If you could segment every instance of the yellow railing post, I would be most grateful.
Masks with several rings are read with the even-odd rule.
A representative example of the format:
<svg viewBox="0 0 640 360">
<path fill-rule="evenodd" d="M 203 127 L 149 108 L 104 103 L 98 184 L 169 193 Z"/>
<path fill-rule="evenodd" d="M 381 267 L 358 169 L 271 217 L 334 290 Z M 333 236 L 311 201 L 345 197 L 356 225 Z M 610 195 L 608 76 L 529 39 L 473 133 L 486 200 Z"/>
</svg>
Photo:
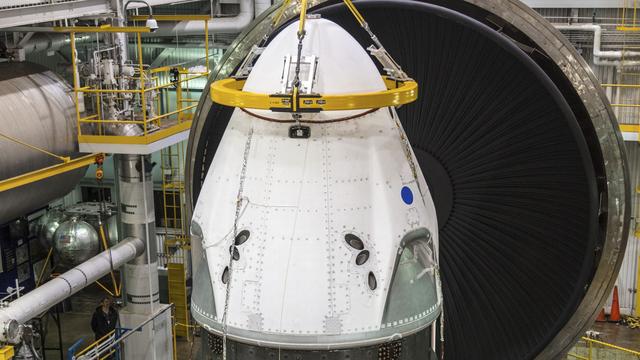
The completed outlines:
<svg viewBox="0 0 640 360">
<path fill-rule="evenodd" d="M 80 119 L 79 94 L 78 90 L 79 88 L 79 81 L 78 77 L 76 51 L 75 36 L 75 32 L 70 32 L 70 40 L 71 54 L 73 78 L 74 96 L 74 100 L 75 106 L 78 136 L 82 136 L 81 128 Z"/>
<path fill-rule="evenodd" d="M 176 87 L 176 108 L 177 110 L 182 108 L 182 73 L 179 68 L 178 71 Z M 182 113 L 178 113 L 178 122 L 181 122 L 183 119 L 183 115 Z"/>
<path fill-rule="evenodd" d="M 210 70 L 209 59 L 209 36 L 208 23 L 208 19 L 204 20 L 205 24 L 204 26 L 205 30 L 205 63 L 207 74 Z"/>
<path fill-rule="evenodd" d="M 173 360 L 177 360 L 177 340 L 176 329 L 177 323 L 175 317 L 175 316 L 171 318 L 173 323 L 172 330 L 173 350 Z"/>
<path fill-rule="evenodd" d="M 102 115 L 101 106 L 102 106 L 101 99 L 102 94 L 97 94 L 96 101 L 97 113 L 97 117 L 98 119 L 102 119 Z M 98 132 L 99 136 L 103 134 L 102 129 L 103 124 L 102 123 L 98 123 L 98 127 L 99 127 Z"/>
</svg>

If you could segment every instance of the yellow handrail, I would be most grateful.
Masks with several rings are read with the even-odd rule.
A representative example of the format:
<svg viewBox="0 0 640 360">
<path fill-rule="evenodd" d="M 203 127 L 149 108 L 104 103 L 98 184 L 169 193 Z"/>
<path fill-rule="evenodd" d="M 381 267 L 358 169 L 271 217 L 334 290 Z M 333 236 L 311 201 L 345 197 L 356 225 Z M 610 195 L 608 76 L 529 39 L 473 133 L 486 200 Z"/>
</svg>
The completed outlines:
<svg viewBox="0 0 640 360">
<path fill-rule="evenodd" d="M 568 353 L 567 355 L 570 357 L 583 360 L 593 360 L 593 344 L 599 345 L 605 348 L 609 348 L 615 350 L 628 354 L 640 357 L 640 351 L 637 351 L 625 348 L 598 340 L 586 337 L 582 337 L 581 340 L 585 341 L 587 345 L 587 349 L 588 351 L 586 356 L 579 355 L 575 353 Z"/>
<path fill-rule="evenodd" d="M 205 22 L 205 71 L 192 71 L 178 66 L 177 79 L 163 84 L 157 84 L 163 81 L 161 77 L 154 74 L 171 72 L 176 66 L 165 66 L 153 69 L 143 63 L 142 44 L 142 34 L 151 31 L 148 27 L 127 26 L 123 27 L 105 26 L 56 27 L 55 31 L 70 34 L 71 56 L 71 61 L 73 69 L 73 89 L 75 97 L 75 106 L 78 131 L 78 142 L 83 143 L 89 142 L 96 143 L 130 143 L 123 138 L 134 138 L 141 137 L 147 140 L 158 138 L 157 127 L 163 128 L 162 119 L 177 115 L 178 123 L 187 121 L 193 116 L 189 111 L 193 110 L 196 106 L 184 106 L 183 102 L 177 102 L 177 106 L 160 109 L 160 99 L 154 95 L 155 99 L 149 97 L 150 92 L 157 91 L 165 92 L 175 87 L 177 93 L 185 89 L 189 97 L 189 81 L 201 78 L 206 78 L 210 72 L 209 41 L 208 26 L 211 19 L 206 15 L 160 15 L 153 17 L 158 21 L 172 21 L 193 20 Z M 96 33 L 98 32 L 123 33 L 132 33 L 135 40 L 137 57 L 130 66 L 134 68 L 134 74 L 128 78 L 138 83 L 135 89 L 103 89 L 98 86 L 94 87 L 81 85 L 78 73 L 78 60 L 76 48 L 76 33 Z M 105 94 L 109 94 L 110 99 L 133 99 L 135 112 L 125 119 L 103 119 L 102 98 Z M 137 134 L 130 136 L 112 136 L 104 133 L 103 125 L 117 125 L 138 124 L 142 129 L 142 134 Z M 83 96 L 95 98 L 93 102 L 96 106 L 91 112 L 81 114 L 80 102 Z M 132 20 L 141 20 L 148 19 L 148 15 L 128 17 Z M 154 102 L 159 111 L 152 111 L 146 107 Z M 170 123 L 168 127 L 176 127 L 176 124 Z M 98 124 L 90 127 L 86 124 Z M 182 94 L 178 94 L 177 98 L 181 98 Z M 137 143 L 137 139 L 130 142 Z M 165 96 L 162 92 L 159 96 Z M 170 78 L 167 73 L 166 79 Z"/>
<path fill-rule="evenodd" d="M 87 353 L 87 352 L 101 344 L 103 342 L 115 333 L 115 330 L 111 330 L 111 331 L 102 337 L 90 344 L 82 350 L 76 354 L 74 355 L 77 357 Z"/>
<path fill-rule="evenodd" d="M 95 163 L 95 159 L 98 154 L 89 154 L 91 155 L 82 156 L 61 164 L 57 164 L 46 168 L 36 170 L 26 173 L 4 180 L 0 180 L 0 192 L 9 190 L 28 184 L 32 183 L 57 175 L 87 166 Z"/>
<path fill-rule="evenodd" d="M 65 163 L 67 163 L 71 160 L 70 157 L 62 156 L 60 156 L 43 149 L 27 143 L 14 137 L 1 133 L 0 132 L 0 137 L 2 137 L 6 139 L 26 147 L 37 151 L 58 159 Z"/>
<path fill-rule="evenodd" d="M 583 337 L 582 339 L 586 341 L 606 347 L 621 351 L 630 354 L 637 356 L 640 356 L 640 351 L 637 351 L 625 348 L 612 344 L 611 344 L 594 339 Z"/>
</svg>

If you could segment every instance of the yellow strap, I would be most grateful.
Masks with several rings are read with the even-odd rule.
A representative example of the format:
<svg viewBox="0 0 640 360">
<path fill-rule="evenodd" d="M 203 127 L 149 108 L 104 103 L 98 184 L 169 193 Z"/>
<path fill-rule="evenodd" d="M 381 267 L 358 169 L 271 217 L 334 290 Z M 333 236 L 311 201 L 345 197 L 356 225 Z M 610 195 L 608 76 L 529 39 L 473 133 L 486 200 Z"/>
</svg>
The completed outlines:
<svg viewBox="0 0 640 360">
<path fill-rule="evenodd" d="M 29 148 L 43 153 L 56 158 L 64 162 L 64 163 L 68 163 L 71 160 L 70 157 L 65 157 L 57 155 L 43 149 L 39 148 L 35 146 L 22 141 L 18 139 L 2 133 L 0 133 L 0 137 L 2 137 L 11 141 L 19 144 Z"/>
<path fill-rule="evenodd" d="M 294 113 L 298 111 L 299 95 L 299 90 L 297 86 L 295 86 L 293 90 L 292 98 L 292 102 L 291 106 L 292 110 Z"/>
<path fill-rule="evenodd" d="M 41 284 L 42 278 L 47 267 L 53 251 L 53 247 L 51 247 L 49 251 L 44 264 L 39 275 L 36 283 L 36 287 L 37 287 Z"/>
<path fill-rule="evenodd" d="M 282 18 L 291 1 L 292 0 L 284 0 L 276 16 L 273 21 L 272 26 L 273 24 L 273 28 L 275 28 L 279 25 Z"/>
<path fill-rule="evenodd" d="M 273 20 L 272 25 L 275 29 L 280 23 L 284 14 L 292 0 L 284 0 L 277 13 Z M 361 26 L 364 26 L 366 22 L 364 18 L 361 14 L 357 9 L 351 0 L 343 0 L 345 4 L 351 12 Z M 307 0 L 301 0 L 301 7 L 300 20 L 299 33 L 304 30 L 304 23 L 306 18 L 307 8 Z"/>
<path fill-rule="evenodd" d="M 298 36 L 304 35 L 307 10 L 307 0 L 301 0 L 300 3 L 301 4 L 300 19 L 298 32 Z"/>
<path fill-rule="evenodd" d="M 106 238 L 103 224 L 99 224 L 99 230 L 100 236 L 104 249 L 109 249 L 109 246 Z M 110 271 L 111 278 L 114 289 L 113 294 L 115 294 L 115 296 L 120 296 L 120 294 L 116 279 L 113 271 Z"/>
<path fill-rule="evenodd" d="M 343 0 L 345 4 L 349 9 L 361 26 L 364 26 L 366 22 L 364 18 L 354 5 L 351 0 Z"/>
<path fill-rule="evenodd" d="M 105 286 L 98 280 L 97 279 L 95 283 L 111 296 L 115 296 L 115 294 L 113 293 Z"/>
</svg>

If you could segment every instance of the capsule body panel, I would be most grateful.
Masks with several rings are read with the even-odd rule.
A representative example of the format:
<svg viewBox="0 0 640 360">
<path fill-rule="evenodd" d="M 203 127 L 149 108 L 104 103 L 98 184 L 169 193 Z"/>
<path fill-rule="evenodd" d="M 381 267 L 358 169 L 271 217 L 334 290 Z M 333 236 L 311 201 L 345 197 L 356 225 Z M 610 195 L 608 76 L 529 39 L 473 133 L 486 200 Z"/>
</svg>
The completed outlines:
<svg viewBox="0 0 640 360">
<path fill-rule="evenodd" d="M 310 138 L 289 138 L 290 115 L 264 111 L 235 109 L 204 183 L 193 217 L 192 230 L 195 241 L 201 240 L 206 261 L 196 274 L 192 310 L 197 321 L 214 333 L 226 332 L 229 337 L 242 342 L 266 346 L 299 349 L 325 349 L 350 348 L 382 343 L 423 330 L 438 317 L 441 304 L 439 277 L 437 270 L 437 224 L 434 206 L 425 181 L 393 109 L 384 108 L 373 111 L 326 112 L 303 115 L 302 125 L 309 127 Z M 317 56 L 318 62 L 312 89 L 319 93 L 345 93 L 384 90 L 384 85 L 372 60 L 350 35 L 332 22 L 315 18 L 309 21 L 303 56 Z M 258 60 L 246 84 L 245 91 L 275 93 L 282 86 L 283 63 L 296 47 L 296 24 L 292 24 L 276 37 Z"/>
</svg>

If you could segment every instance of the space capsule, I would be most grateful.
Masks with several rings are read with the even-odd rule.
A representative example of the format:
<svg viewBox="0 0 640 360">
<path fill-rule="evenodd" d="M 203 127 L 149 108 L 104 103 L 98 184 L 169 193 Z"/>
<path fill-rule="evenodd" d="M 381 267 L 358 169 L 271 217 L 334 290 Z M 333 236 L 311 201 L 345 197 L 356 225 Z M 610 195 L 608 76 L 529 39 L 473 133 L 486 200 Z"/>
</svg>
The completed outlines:
<svg viewBox="0 0 640 360">
<path fill-rule="evenodd" d="M 330 351 L 376 346 L 430 331 L 441 313 L 442 301 L 438 268 L 438 230 L 435 210 L 429 190 L 394 109 L 388 107 L 376 109 L 332 111 L 305 114 L 293 121 L 291 114 L 266 110 L 236 108 L 206 176 L 192 219 L 192 241 L 201 241 L 204 258 L 195 276 L 192 310 L 195 320 L 208 331 L 241 344 L 277 349 L 309 351 Z M 310 94 L 343 94 L 384 91 L 386 87 L 372 58 L 348 32 L 329 20 L 314 18 L 307 21 L 301 56 L 299 78 L 302 90 Z M 291 90 L 293 69 L 297 63 L 298 23 L 293 23 L 282 30 L 263 51 L 251 70 L 243 90 L 256 93 L 285 93 Z"/>
</svg>

